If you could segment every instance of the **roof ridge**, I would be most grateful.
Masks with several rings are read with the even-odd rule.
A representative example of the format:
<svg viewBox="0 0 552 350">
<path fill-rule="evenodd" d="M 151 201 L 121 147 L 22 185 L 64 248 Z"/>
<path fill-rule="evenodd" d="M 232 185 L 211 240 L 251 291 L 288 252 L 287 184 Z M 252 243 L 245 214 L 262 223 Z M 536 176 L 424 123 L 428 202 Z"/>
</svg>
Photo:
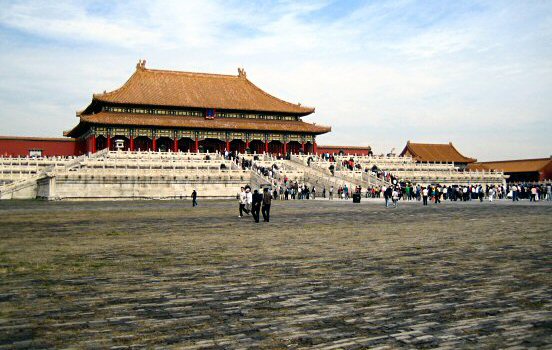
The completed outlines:
<svg viewBox="0 0 552 350">
<path fill-rule="evenodd" d="M 226 74 L 214 73 L 201 72 L 181 71 L 172 70 L 156 69 L 144 68 L 140 70 L 153 73 L 168 73 L 178 75 L 187 75 L 200 76 L 211 77 L 232 78 L 239 79 L 239 76 L 235 75 Z"/>
<path fill-rule="evenodd" d="M 418 143 L 409 141 L 406 143 L 413 145 L 441 145 L 448 146 L 453 144 L 449 142 L 450 143 Z"/>
</svg>

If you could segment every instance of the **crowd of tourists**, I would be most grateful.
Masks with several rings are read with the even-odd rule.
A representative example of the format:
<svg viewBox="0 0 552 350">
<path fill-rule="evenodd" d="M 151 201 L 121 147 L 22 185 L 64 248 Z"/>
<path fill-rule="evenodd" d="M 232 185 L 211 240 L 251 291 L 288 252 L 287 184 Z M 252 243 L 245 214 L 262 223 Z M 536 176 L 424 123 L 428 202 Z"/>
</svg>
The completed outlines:
<svg viewBox="0 0 552 350">
<path fill-rule="evenodd" d="M 532 202 L 543 200 L 552 201 L 552 190 L 550 184 L 543 185 L 516 184 L 504 186 L 485 186 L 480 184 L 467 186 L 457 185 L 432 185 L 426 186 L 407 184 L 399 184 L 388 186 L 376 186 L 363 189 L 359 186 L 353 188 L 346 185 L 340 186 L 336 188 L 323 186 L 319 188 L 284 178 L 282 184 L 274 187 L 269 191 L 266 187 L 262 197 L 270 196 L 270 200 L 264 200 L 269 205 L 271 200 L 311 200 L 317 198 L 331 200 L 349 200 L 354 194 L 368 198 L 384 198 L 386 207 L 397 207 L 400 201 L 418 201 L 425 205 L 432 203 L 438 204 L 444 201 L 459 202 L 477 201 L 481 202 L 485 200 L 491 202 L 498 199 L 510 199 L 514 201 L 525 200 Z M 244 188 L 245 193 L 250 193 L 249 198 L 255 193 L 248 188 Z M 240 217 L 246 212 L 240 206 Z M 242 203 L 241 196 L 237 196 L 241 205 L 247 202 Z"/>
<path fill-rule="evenodd" d="M 482 201 L 487 200 L 491 202 L 497 199 L 511 199 L 512 201 L 527 200 L 534 202 L 541 200 L 552 201 L 552 190 L 550 182 L 549 184 L 519 184 L 501 185 L 497 186 L 493 185 L 483 185 L 479 184 L 473 185 L 432 185 L 426 186 L 407 184 L 397 184 L 386 187 L 386 186 L 370 188 L 366 190 L 365 194 L 367 198 L 385 198 L 386 207 L 392 206 L 396 207 L 399 200 L 410 201 L 421 201 L 425 206 L 430 202 L 437 204 L 447 200 L 452 201 Z"/>
</svg>

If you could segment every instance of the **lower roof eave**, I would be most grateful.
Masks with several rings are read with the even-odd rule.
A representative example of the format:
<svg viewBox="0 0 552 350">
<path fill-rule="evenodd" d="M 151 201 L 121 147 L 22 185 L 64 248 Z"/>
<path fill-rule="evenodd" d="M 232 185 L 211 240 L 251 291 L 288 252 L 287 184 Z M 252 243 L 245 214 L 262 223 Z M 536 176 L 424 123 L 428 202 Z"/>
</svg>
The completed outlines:
<svg viewBox="0 0 552 350">
<path fill-rule="evenodd" d="M 115 125 L 125 127 L 155 127 L 173 129 L 223 130 L 228 131 L 237 130 L 241 131 L 266 132 L 276 132 L 280 133 L 291 132 L 320 135 L 331 131 L 331 127 L 302 122 L 267 121 L 265 120 L 249 120 L 218 118 L 212 120 L 199 117 L 176 118 L 151 115 L 121 114 L 101 112 L 93 115 L 81 116 L 81 124 L 85 123 L 99 125 Z"/>
</svg>

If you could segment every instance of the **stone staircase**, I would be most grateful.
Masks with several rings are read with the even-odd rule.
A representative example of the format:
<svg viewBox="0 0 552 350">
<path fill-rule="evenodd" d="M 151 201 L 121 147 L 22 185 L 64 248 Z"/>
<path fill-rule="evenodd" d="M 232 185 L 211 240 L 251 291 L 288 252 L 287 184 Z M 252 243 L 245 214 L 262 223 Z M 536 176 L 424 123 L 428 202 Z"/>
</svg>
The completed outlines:
<svg viewBox="0 0 552 350">
<path fill-rule="evenodd" d="M 292 156 L 291 160 L 287 161 L 289 166 L 301 171 L 304 173 L 304 180 L 308 185 L 313 186 L 313 185 L 320 189 L 325 187 L 329 190 L 330 187 L 334 187 L 336 189 L 345 185 L 350 186 L 354 184 L 350 181 L 338 177 L 334 177 L 329 174 L 324 173 L 322 170 L 312 167 L 306 166 L 301 159 L 296 158 Z"/>
<path fill-rule="evenodd" d="M 343 170 L 335 171 L 333 175 L 329 169 L 318 165 L 315 156 L 311 156 L 312 160 L 309 167 L 307 164 L 309 157 L 303 156 L 291 156 L 290 163 L 299 168 L 305 172 L 305 180 L 318 186 L 332 186 L 335 188 L 347 184 L 349 188 L 359 186 L 365 189 L 369 187 L 376 186 L 389 185 L 389 183 L 370 174 L 361 171 L 355 172 L 348 170 Z"/>
</svg>

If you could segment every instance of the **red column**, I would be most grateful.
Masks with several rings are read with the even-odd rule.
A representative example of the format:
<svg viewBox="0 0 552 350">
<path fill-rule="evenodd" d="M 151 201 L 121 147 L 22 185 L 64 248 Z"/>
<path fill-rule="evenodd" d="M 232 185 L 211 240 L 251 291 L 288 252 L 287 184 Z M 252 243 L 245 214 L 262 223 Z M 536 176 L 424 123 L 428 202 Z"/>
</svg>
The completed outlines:
<svg viewBox="0 0 552 350">
<path fill-rule="evenodd" d="M 134 145 L 134 139 L 131 135 L 130 140 L 130 146 L 129 144 L 130 151 L 134 151 L 135 146 Z"/>
<path fill-rule="evenodd" d="M 91 144 L 89 150 L 90 152 L 95 153 L 96 151 L 96 137 L 95 135 L 91 135 Z"/>
<path fill-rule="evenodd" d="M 226 143 L 226 149 L 229 153 L 230 151 L 230 141 L 227 140 Z"/>
<path fill-rule="evenodd" d="M 245 145 L 246 149 L 249 149 L 250 145 L 250 143 L 247 139 L 246 143 L 246 147 Z"/>
<path fill-rule="evenodd" d="M 284 142 L 283 146 L 283 150 L 285 151 L 283 151 L 284 155 L 287 154 L 287 142 Z"/>
<path fill-rule="evenodd" d="M 195 143 L 195 152 L 199 152 L 199 141 L 197 137 L 196 136 Z"/>
<path fill-rule="evenodd" d="M 317 145 L 315 141 L 313 144 L 313 152 L 314 154 L 318 154 L 317 149 Z"/>
<path fill-rule="evenodd" d="M 268 141 L 265 141 L 265 152 L 268 153 L 269 149 L 269 145 Z"/>
<path fill-rule="evenodd" d="M 306 153 L 306 145 L 303 141 L 301 144 L 302 147 L 303 153 Z"/>
<path fill-rule="evenodd" d="M 107 149 L 110 150 L 111 150 L 111 138 L 109 134 L 107 136 Z"/>
<path fill-rule="evenodd" d="M 178 152 L 178 140 L 176 137 L 173 141 L 173 150 L 174 152 Z"/>
<path fill-rule="evenodd" d="M 157 144 L 156 140 L 157 141 L 155 137 L 153 137 L 152 146 L 154 152 L 157 151 Z"/>
</svg>

